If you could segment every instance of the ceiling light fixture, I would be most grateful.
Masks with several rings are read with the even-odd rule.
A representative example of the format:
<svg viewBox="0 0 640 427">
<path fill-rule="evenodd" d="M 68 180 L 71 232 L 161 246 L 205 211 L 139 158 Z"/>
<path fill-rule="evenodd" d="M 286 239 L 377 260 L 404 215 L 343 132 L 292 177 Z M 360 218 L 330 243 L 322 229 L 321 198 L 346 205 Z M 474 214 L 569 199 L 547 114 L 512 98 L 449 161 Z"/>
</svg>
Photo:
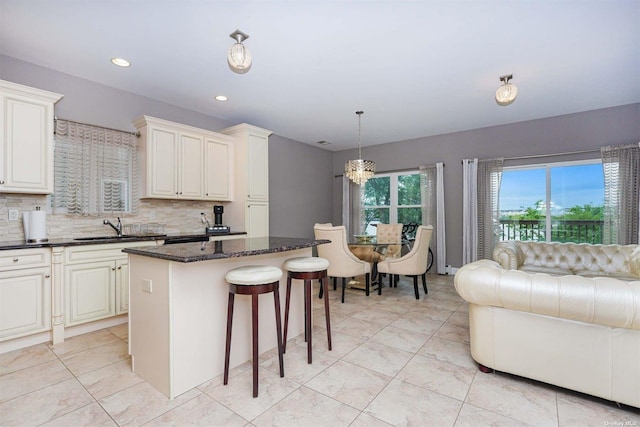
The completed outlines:
<svg viewBox="0 0 640 427">
<path fill-rule="evenodd" d="M 228 99 L 228 97 L 223 95 L 214 96 L 216 97 L 214 98 L 218 101 L 227 101 Z"/>
<path fill-rule="evenodd" d="M 121 67 L 129 67 L 131 66 L 130 62 L 125 59 L 121 58 L 113 57 L 115 58 L 111 58 L 111 62 L 115 65 Z"/>
<path fill-rule="evenodd" d="M 509 105 L 515 101 L 517 94 L 517 87 L 509 82 L 513 77 L 512 74 L 500 76 L 500 81 L 504 83 L 497 89 L 495 97 L 497 103 L 501 106 L 505 106 Z"/>
<path fill-rule="evenodd" d="M 234 73 L 243 74 L 250 70 L 252 63 L 252 57 L 250 52 L 246 46 L 242 42 L 250 37 L 246 34 L 239 30 L 237 30 L 229 35 L 229 36 L 237 42 L 229 49 L 227 57 L 229 67 Z"/>
<path fill-rule="evenodd" d="M 362 160 L 361 149 L 361 116 L 364 111 L 356 111 L 358 118 L 358 160 L 350 160 L 345 163 L 345 175 L 355 183 L 359 185 L 366 183 L 366 181 L 374 176 L 375 172 L 375 162 L 370 160 Z"/>
</svg>

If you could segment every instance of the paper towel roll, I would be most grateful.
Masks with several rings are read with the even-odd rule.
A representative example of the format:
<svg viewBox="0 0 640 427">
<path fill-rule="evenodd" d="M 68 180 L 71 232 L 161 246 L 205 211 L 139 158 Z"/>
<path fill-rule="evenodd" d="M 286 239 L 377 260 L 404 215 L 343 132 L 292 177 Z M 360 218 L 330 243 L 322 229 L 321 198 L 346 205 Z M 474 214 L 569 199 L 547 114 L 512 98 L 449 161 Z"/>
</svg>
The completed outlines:
<svg viewBox="0 0 640 427">
<path fill-rule="evenodd" d="M 41 210 L 34 211 L 23 212 L 23 222 L 25 233 L 25 240 L 30 243 L 48 241 L 46 227 L 46 212 Z"/>
</svg>

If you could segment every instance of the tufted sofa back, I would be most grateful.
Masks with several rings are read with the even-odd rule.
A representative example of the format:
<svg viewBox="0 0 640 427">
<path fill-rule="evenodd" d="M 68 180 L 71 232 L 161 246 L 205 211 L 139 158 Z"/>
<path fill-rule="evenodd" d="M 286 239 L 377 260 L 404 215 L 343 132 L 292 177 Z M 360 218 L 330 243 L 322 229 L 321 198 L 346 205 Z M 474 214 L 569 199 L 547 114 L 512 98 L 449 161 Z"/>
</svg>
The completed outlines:
<svg viewBox="0 0 640 427">
<path fill-rule="evenodd" d="M 608 274 L 621 273 L 640 275 L 639 267 L 636 262 L 630 262 L 633 254 L 638 253 L 638 245 L 620 245 L 614 244 L 610 245 L 579 243 L 539 242 L 519 241 L 516 242 L 524 257 L 524 264 L 543 267 L 560 268 L 575 271 L 603 272 Z"/>
</svg>

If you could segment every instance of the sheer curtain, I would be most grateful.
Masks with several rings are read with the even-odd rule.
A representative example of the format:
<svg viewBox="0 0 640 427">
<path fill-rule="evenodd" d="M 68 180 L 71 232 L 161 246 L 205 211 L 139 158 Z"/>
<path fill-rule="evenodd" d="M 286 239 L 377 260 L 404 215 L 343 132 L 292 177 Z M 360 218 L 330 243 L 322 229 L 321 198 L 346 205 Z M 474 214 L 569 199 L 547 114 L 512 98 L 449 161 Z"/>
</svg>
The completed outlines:
<svg viewBox="0 0 640 427">
<path fill-rule="evenodd" d="M 342 217 L 342 225 L 346 227 L 346 232 L 348 237 L 355 235 L 363 234 L 363 220 L 361 206 L 361 186 L 348 179 L 346 175 L 343 178 L 343 184 Z"/>
<path fill-rule="evenodd" d="M 58 119 L 55 123 L 54 150 L 54 181 L 53 212 L 86 215 L 106 213 L 137 213 L 138 201 L 136 166 L 136 151 L 137 139 L 135 134 Z"/>
<path fill-rule="evenodd" d="M 435 234 L 432 238 L 430 244 L 434 257 L 437 274 L 444 274 L 446 266 L 446 249 L 445 226 L 444 199 L 443 172 L 444 164 L 440 162 L 435 165 L 420 166 L 421 193 L 422 213 L 422 225 L 434 225 Z"/>
<path fill-rule="evenodd" d="M 477 160 L 463 159 L 463 265 L 478 259 L 491 259 L 493 249 L 499 238 L 499 196 L 503 165 L 503 159 Z"/>
<path fill-rule="evenodd" d="M 606 146 L 601 148 L 602 161 L 604 176 L 605 191 L 603 243 L 634 244 L 639 243 L 640 199 L 640 143 L 628 145 Z"/>
</svg>

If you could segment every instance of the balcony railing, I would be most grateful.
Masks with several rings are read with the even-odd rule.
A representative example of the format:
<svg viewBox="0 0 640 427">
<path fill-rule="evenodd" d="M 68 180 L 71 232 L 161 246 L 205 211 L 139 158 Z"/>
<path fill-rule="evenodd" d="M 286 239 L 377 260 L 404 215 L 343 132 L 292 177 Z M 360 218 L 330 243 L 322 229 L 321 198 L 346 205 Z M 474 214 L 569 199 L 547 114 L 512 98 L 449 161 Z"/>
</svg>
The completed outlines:
<svg viewBox="0 0 640 427">
<path fill-rule="evenodd" d="M 593 244 L 602 243 L 603 220 L 552 220 L 551 227 L 551 237 L 550 241 L 559 242 L 591 243 Z M 522 220 L 500 219 L 500 240 L 546 241 L 546 235 L 547 233 L 545 220 Z"/>
</svg>

